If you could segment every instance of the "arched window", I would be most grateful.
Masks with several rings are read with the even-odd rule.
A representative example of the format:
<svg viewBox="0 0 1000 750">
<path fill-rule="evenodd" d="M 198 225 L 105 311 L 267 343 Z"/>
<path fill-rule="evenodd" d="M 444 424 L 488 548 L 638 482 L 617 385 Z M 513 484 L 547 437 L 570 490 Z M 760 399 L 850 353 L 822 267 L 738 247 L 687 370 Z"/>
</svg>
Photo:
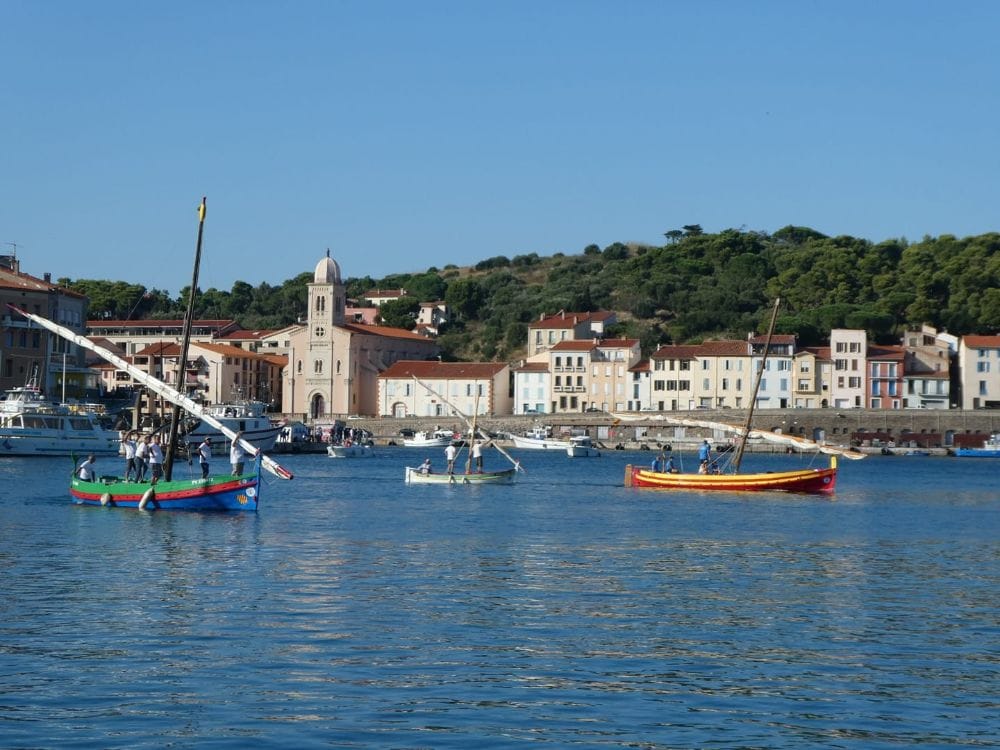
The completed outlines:
<svg viewBox="0 0 1000 750">
<path fill-rule="evenodd" d="M 314 361 L 314 374 L 321 374 L 323 371 L 323 361 L 318 359 Z"/>
<path fill-rule="evenodd" d="M 315 309 L 317 312 L 321 312 L 325 311 L 325 296 L 320 295 L 316 297 L 315 304 Z"/>
<path fill-rule="evenodd" d="M 297 373 L 300 374 L 302 373 L 302 362 L 300 359 L 297 363 Z"/>
<path fill-rule="evenodd" d="M 336 374 L 340 374 L 341 366 L 341 361 L 337 359 L 336 364 Z"/>
</svg>

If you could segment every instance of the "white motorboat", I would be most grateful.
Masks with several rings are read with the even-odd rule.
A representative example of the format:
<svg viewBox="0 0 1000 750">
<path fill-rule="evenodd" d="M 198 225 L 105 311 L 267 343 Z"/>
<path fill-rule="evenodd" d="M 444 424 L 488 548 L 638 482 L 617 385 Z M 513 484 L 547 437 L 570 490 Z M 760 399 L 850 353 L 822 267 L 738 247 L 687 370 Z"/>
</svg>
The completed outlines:
<svg viewBox="0 0 1000 750">
<path fill-rule="evenodd" d="M 328 445 L 327 450 L 328 456 L 332 458 L 343 458 L 374 457 L 374 451 L 371 445 L 360 443 L 356 443 L 345 441 L 344 443 L 332 444 Z"/>
<path fill-rule="evenodd" d="M 405 447 L 415 447 L 426 448 L 445 447 L 451 444 L 456 440 L 456 436 L 452 430 L 441 429 L 437 429 L 432 432 L 424 431 L 419 431 L 409 438 L 404 438 L 403 443 Z"/>
<path fill-rule="evenodd" d="M 35 383 L 9 390 L 0 404 L 0 456 L 67 456 L 71 454 L 118 455 L 121 437 L 117 431 L 104 428 L 94 411 L 51 402 L 44 397 Z"/>
<path fill-rule="evenodd" d="M 544 427 L 536 427 L 524 435 L 513 435 L 512 437 L 515 447 L 523 449 L 544 450 L 568 450 L 571 445 L 570 440 L 565 440 L 555 439 L 551 437 L 549 429 Z"/>
<path fill-rule="evenodd" d="M 599 449 L 594 446 L 591 437 L 586 435 L 580 435 L 571 437 L 570 444 L 566 450 L 569 457 L 597 457 L 601 455 Z"/>
<path fill-rule="evenodd" d="M 207 406 L 203 411 L 234 432 L 241 432 L 243 439 L 259 450 L 267 451 L 273 448 L 282 426 L 272 423 L 266 414 L 266 404 L 258 401 L 241 401 Z M 191 447 L 196 446 L 203 441 L 205 437 L 211 437 L 215 451 L 229 451 L 229 441 L 221 431 L 209 425 L 206 421 L 202 420 L 186 434 L 186 441 Z"/>
</svg>

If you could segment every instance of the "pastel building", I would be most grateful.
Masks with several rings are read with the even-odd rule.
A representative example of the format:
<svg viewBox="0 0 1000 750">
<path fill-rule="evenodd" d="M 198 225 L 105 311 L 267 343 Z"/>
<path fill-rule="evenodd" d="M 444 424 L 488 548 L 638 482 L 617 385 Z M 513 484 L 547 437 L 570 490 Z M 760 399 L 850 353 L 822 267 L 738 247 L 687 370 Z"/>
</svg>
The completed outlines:
<svg viewBox="0 0 1000 750">
<path fill-rule="evenodd" d="M 395 363 L 378 376 L 378 414 L 396 417 L 418 416 L 451 417 L 458 411 L 468 417 L 475 415 L 503 415 L 511 413 L 512 405 L 510 394 L 510 370 L 506 363 L 485 363 L 418 361 L 401 360 Z"/>
<path fill-rule="evenodd" d="M 961 404 L 963 409 L 1000 408 L 1000 336 L 992 335 L 967 335 L 960 339 L 958 354 L 958 363 L 961 375 Z"/>
</svg>

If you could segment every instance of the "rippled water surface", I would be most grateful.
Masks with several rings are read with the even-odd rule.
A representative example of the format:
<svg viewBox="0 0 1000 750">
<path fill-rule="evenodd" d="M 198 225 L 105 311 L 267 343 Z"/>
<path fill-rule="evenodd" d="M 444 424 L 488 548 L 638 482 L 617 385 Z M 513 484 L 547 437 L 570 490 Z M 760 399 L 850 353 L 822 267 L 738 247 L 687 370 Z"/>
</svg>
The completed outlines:
<svg viewBox="0 0 1000 750">
<path fill-rule="evenodd" d="M 514 747 L 528 745 L 608 747 L 996 747 L 1000 730 L 1000 460 L 893 457 L 844 464 L 835 498 L 778 495 L 670 494 L 622 488 L 624 465 L 651 455 L 614 452 L 592 460 L 522 451 L 528 473 L 513 487 L 404 486 L 402 467 L 424 458 L 419 452 L 387 447 L 374 459 L 286 458 L 295 481 L 268 480 L 259 514 L 156 513 L 71 506 L 67 498 L 68 459 L 0 459 L 0 746 L 5 748 Z M 746 470 L 800 466 L 799 458 L 749 456 Z"/>
</svg>

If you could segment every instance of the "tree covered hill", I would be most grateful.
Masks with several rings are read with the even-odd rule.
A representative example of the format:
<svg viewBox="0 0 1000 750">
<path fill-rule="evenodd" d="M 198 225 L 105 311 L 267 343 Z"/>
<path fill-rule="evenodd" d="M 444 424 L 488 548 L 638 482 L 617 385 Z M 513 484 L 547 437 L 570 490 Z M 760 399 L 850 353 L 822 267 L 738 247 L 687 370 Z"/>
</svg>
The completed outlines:
<svg viewBox="0 0 1000 750">
<path fill-rule="evenodd" d="M 771 234 L 731 229 L 712 234 L 692 224 L 666 233 L 663 247 L 617 243 L 604 248 L 591 244 L 578 254 L 496 256 L 467 267 L 430 268 L 422 272 L 346 279 L 348 297 L 360 299 L 371 288 L 406 288 L 410 298 L 382 307 L 389 324 L 411 326 L 416 302 L 445 300 L 457 317 L 439 336 L 445 356 L 458 359 L 508 360 L 522 353 L 527 341 L 527 324 L 544 313 L 606 309 L 620 312 L 617 334 L 640 338 L 646 353 L 660 343 L 693 342 L 715 337 L 742 337 L 750 330 L 762 330 L 772 300 L 779 295 L 783 301 L 777 332 L 798 334 L 801 344 L 821 344 L 834 327 L 866 328 L 874 342 L 895 343 L 904 328 L 927 323 L 959 335 L 969 333 L 992 334 L 1000 330 L 1000 232 L 962 238 L 946 235 L 911 244 L 902 239 L 877 243 L 849 236 L 829 237 L 808 228 L 788 226 Z M 307 272 L 276 285 L 235 282 L 230 291 L 207 289 L 196 301 L 197 317 L 237 319 L 246 328 L 277 328 L 306 315 L 306 287 L 313 275 Z M 165 292 L 126 282 L 60 279 L 58 283 L 89 296 L 91 318 L 177 318 L 185 313 L 187 288 L 174 300 Z"/>
</svg>

